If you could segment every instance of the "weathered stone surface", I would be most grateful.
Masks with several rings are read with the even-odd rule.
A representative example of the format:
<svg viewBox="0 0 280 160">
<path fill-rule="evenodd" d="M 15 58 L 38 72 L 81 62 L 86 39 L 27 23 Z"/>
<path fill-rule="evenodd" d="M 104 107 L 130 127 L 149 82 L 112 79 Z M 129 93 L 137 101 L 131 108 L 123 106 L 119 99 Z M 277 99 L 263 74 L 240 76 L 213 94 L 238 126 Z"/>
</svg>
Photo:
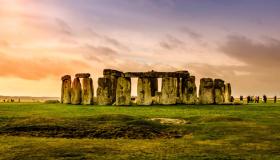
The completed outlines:
<svg viewBox="0 0 280 160">
<path fill-rule="evenodd" d="M 109 69 L 104 69 L 103 72 L 104 77 L 112 76 L 119 77 L 124 77 L 124 73 L 120 71 Z"/>
<path fill-rule="evenodd" d="M 62 79 L 61 97 L 61 103 L 68 104 L 72 103 L 71 102 L 71 76 L 69 75 L 65 75 L 67 76 L 63 76 Z"/>
<path fill-rule="evenodd" d="M 225 86 L 224 96 L 225 102 L 226 103 L 232 102 L 231 101 L 231 84 L 229 83 L 228 82 Z"/>
<path fill-rule="evenodd" d="M 225 88 L 224 81 L 220 79 L 215 79 L 214 82 L 214 90 L 215 100 L 215 104 L 220 104 L 224 103 L 224 94 Z"/>
<path fill-rule="evenodd" d="M 71 94 L 71 104 L 75 104 L 76 105 L 81 104 L 82 96 L 82 88 L 79 78 L 75 78 L 73 81 L 72 85 Z"/>
<path fill-rule="evenodd" d="M 173 78 L 169 77 L 167 78 L 163 78 L 162 81 L 162 88 L 161 90 L 162 94 L 160 99 L 160 103 L 164 105 L 169 105 L 176 104 L 179 97 L 177 97 L 178 91 L 178 78 Z"/>
<path fill-rule="evenodd" d="M 129 78 L 119 77 L 117 81 L 116 99 L 116 103 L 114 103 L 118 106 L 120 106 L 124 105 L 122 106 L 130 105 L 131 103 L 131 78 Z"/>
<path fill-rule="evenodd" d="M 180 102 L 183 104 L 195 104 L 197 100 L 197 90 L 195 82 L 195 78 L 196 77 L 192 76 L 188 78 L 181 78 L 180 81 L 179 94 L 180 92 Z"/>
<path fill-rule="evenodd" d="M 199 96 L 199 100 L 201 104 L 214 104 L 215 101 L 213 100 L 215 99 L 214 92 L 214 84 L 213 79 L 209 78 L 202 78 L 200 81 Z"/>
<path fill-rule="evenodd" d="M 191 76 L 187 81 L 187 104 L 195 104 L 197 101 L 197 87 L 195 81 L 195 76 Z"/>
<path fill-rule="evenodd" d="M 160 101 L 162 93 L 157 91 L 156 93 L 155 91 L 155 95 L 153 98 L 152 96 L 153 104 L 160 104 Z"/>
<path fill-rule="evenodd" d="M 138 78 L 137 91 L 137 99 L 136 103 L 139 105 L 151 105 L 152 103 L 152 82 L 151 78 Z"/>
<path fill-rule="evenodd" d="M 77 78 L 89 78 L 90 77 L 90 73 L 78 73 L 74 76 Z"/>
<path fill-rule="evenodd" d="M 97 104 L 100 105 L 109 105 L 113 104 L 115 97 L 114 93 L 116 93 L 112 91 L 113 85 L 111 78 L 99 78 L 98 81 L 97 98 Z"/>
<path fill-rule="evenodd" d="M 71 81 L 71 76 L 69 75 L 64 75 L 66 76 L 62 76 L 61 80 L 64 81 L 65 80 L 69 80 L 70 79 Z"/>
<path fill-rule="evenodd" d="M 159 72 L 152 71 L 148 72 L 127 72 L 123 75 L 126 77 L 134 78 L 138 77 L 153 78 L 165 78 L 169 77 L 178 78 L 188 78 L 189 76 L 189 72 L 187 71 L 170 72 Z"/>
<path fill-rule="evenodd" d="M 182 85 L 182 89 L 181 93 L 182 95 L 180 96 L 181 100 L 182 103 L 185 104 L 195 104 L 197 100 L 197 88 L 195 82 L 195 78 L 196 77 L 192 76 L 186 79 L 182 79 L 180 85 Z"/>
<path fill-rule="evenodd" d="M 92 78 L 83 78 L 83 82 L 82 95 L 82 104 L 86 105 L 90 105 L 93 104 L 94 91 L 93 82 Z"/>
</svg>

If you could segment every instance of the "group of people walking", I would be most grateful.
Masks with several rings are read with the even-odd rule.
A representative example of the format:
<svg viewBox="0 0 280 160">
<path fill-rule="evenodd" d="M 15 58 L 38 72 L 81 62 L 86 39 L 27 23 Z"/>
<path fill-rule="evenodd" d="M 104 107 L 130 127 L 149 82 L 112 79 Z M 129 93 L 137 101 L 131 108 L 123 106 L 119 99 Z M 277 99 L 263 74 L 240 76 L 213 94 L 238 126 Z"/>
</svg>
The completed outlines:
<svg viewBox="0 0 280 160">
<path fill-rule="evenodd" d="M 247 96 L 246 99 L 247 103 L 260 103 L 260 97 L 258 96 Z M 265 95 L 263 95 L 262 100 L 263 103 L 267 103 L 268 97 Z M 275 103 L 277 103 L 277 96 L 274 96 L 273 101 Z M 240 96 L 240 101 L 243 102 L 244 101 L 244 97 L 242 96 Z"/>
</svg>

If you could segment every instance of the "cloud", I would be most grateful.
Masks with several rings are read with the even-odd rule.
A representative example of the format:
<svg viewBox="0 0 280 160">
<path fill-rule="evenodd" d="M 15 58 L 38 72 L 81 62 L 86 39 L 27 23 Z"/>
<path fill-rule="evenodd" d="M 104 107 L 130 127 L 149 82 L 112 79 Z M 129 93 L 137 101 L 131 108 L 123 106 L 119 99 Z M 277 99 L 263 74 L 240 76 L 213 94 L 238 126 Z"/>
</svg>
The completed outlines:
<svg viewBox="0 0 280 160">
<path fill-rule="evenodd" d="M 184 42 L 177 38 L 173 36 L 168 34 L 163 41 L 159 42 L 160 47 L 164 48 L 162 49 L 172 50 L 177 48 L 185 44 L 184 43 Z"/>
<path fill-rule="evenodd" d="M 89 65 L 83 62 L 75 60 L 64 60 L 53 57 L 54 58 L 40 58 L 36 57 L 32 58 L 25 58 L 13 56 L 10 56 L 6 54 L 0 53 L 1 58 L 0 65 L 1 70 L 0 71 L 0 76 L 3 77 L 18 77 L 23 79 L 32 80 L 40 80 L 46 78 L 50 76 L 59 77 L 65 74 L 73 73 L 78 72 L 82 70 L 87 70 L 91 67 Z"/>
<path fill-rule="evenodd" d="M 280 66 L 280 41 L 276 39 L 268 39 L 263 42 L 264 43 L 259 42 L 255 42 L 251 39 L 248 38 L 244 36 L 236 35 L 232 35 L 227 38 L 227 42 L 223 45 L 220 47 L 220 51 L 231 57 L 239 60 L 246 63 L 248 67 L 252 67 L 260 69 L 272 69 L 279 68 Z"/>
<path fill-rule="evenodd" d="M 68 23 L 63 20 L 59 18 L 56 18 L 55 20 L 59 28 L 60 28 L 60 32 L 65 34 L 66 35 L 72 36 L 73 35 L 73 31 L 71 27 Z"/>
<path fill-rule="evenodd" d="M 199 40 L 203 37 L 202 34 L 199 33 L 188 27 L 185 26 L 180 29 L 183 33 L 187 34 L 190 38 L 197 40 Z"/>
</svg>

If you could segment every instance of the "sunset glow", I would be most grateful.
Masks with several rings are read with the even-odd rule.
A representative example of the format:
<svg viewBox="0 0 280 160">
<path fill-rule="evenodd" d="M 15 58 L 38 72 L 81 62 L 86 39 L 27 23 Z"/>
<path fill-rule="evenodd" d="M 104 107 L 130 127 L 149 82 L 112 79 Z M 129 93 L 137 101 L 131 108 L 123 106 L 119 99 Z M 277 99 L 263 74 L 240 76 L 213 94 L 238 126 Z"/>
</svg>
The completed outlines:
<svg viewBox="0 0 280 160">
<path fill-rule="evenodd" d="M 251 94 L 258 95 L 266 94 L 271 95 L 280 95 L 280 74 L 279 70 L 280 64 L 280 23 L 279 19 L 280 13 L 280 2 L 276 0 L 252 0 L 244 1 L 240 0 L 234 1 L 216 0 L 203 1 L 191 0 L 140 0 L 136 1 L 126 0 L 85 0 L 81 1 L 73 0 L 0 0 L 0 95 L 60 96 L 61 76 L 67 74 L 73 75 L 79 72 L 88 72 L 93 75 L 95 89 L 97 85 L 97 78 L 102 76 L 103 69 L 110 68 L 125 71 L 148 71 L 152 70 L 167 71 L 188 70 L 192 75 L 196 75 L 198 81 L 202 77 L 220 78 L 232 83 L 234 96 Z"/>
</svg>

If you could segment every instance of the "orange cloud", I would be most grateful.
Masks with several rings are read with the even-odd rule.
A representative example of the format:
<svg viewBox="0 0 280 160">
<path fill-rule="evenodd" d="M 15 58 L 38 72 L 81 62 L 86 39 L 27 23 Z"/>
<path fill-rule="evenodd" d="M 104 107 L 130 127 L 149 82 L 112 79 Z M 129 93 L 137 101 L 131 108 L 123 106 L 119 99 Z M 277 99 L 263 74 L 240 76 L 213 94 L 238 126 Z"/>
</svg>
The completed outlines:
<svg viewBox="0 0 280 160">
<path fill-rule="evenodd" d="M 13 56 L 10 56 L 6 54 L 0 54 L 1 58 L 0 65 L 1 70 L 0 71 L 0 76 L 8 76 L 19 77 L 24 79 L 33 80 L 39 80 L 45 78 L 49 76 L 53 76 L 58 77 L 65 74 L 73 73 L 78 72 L 82 70 L 87 70 L 90 68 L 89 65 L 83 62 L 75 60 L 63 60 L 55 58 L 21 58 Z"/>
</svg>

